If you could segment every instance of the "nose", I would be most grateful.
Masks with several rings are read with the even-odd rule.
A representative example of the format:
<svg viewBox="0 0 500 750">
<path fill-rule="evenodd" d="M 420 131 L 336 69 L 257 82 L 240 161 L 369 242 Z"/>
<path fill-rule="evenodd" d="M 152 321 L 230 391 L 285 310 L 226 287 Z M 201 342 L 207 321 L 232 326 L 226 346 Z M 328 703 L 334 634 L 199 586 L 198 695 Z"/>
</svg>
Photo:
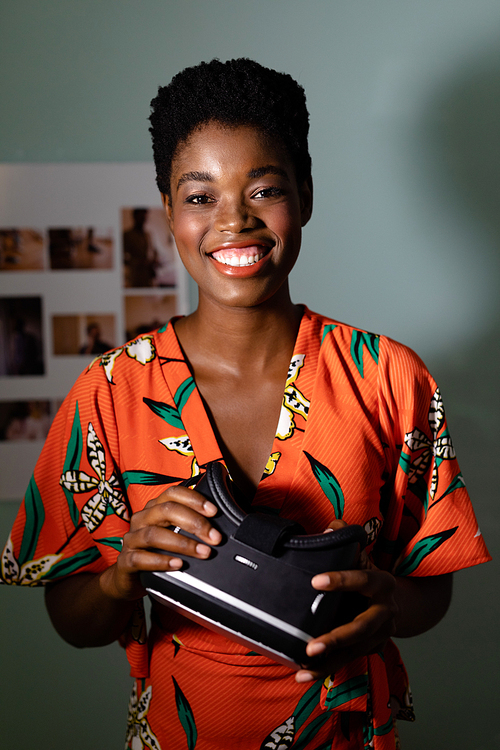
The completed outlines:
<svg viewBox="0 0 500 750">
<path fill-rule="evenodd" d="M 248 229 L 255 228 L 257 221 L 250 207 L 243 198 L 237 196 L 220 200 L 216 210 L 214 222 L 214 229 L 220 232 L 240 233 Z"/>
</svg>

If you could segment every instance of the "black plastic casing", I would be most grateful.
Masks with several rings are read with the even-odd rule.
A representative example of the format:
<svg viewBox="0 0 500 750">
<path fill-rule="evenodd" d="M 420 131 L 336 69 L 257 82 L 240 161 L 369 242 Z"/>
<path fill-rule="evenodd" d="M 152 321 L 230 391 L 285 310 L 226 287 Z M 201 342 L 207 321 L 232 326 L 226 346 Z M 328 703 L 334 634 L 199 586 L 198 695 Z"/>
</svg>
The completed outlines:
<svg viewBox="0 0 500 750">
<path fill-rule="evenodd" d="M 310 536 L 294 532 L 304 530 L 294 523 L 266 513 L 245 514 L 233 499 L 228 488 L 226 469 L 220 463 L 208 464 L 206 473 L 195 488 L 218 507 L 218 513 L 209 520 L 222 534 L 222 542 L 213 548 L 209 559 L 199 559 L 176 554 L 185 562 L 181 571 L 163 572 L 142 572 L 141 582 L 152 597 L 189 618 L 278 662 L 296 669 L 309 661 L 305 651 L 308 641 L 351 619 L 364 608 L 360 596 L 320 591 L 312 588 L 311 579 L 317 573 L 356 568 L 361 546 L 365 545 L 366 535 L 361 526 L 347 526 L 326 534 Z M 174 529 L 179 533 L 197 539 L 181 529 Z"/>
</svg>

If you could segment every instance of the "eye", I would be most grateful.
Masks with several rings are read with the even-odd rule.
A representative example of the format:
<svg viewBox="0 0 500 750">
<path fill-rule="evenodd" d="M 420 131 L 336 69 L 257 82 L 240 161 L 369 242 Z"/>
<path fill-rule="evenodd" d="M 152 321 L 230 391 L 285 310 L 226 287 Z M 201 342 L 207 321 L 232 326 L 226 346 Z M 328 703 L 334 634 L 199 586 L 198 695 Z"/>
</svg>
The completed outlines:
<svg viewBox="0 0 500 750">
<path fill-rule="evenodd" d="M 197 205 L 204 205 L 208 203 L 213 202 L 213 198 L 205 193 L 196 193 L 198 194 L 189 195 L 185 200 L 185 202 L 190 204 Z"/>
<path fill-rule="evenodd" d="M 270 198 L 280 197 L 284 195 L 284 190 L 276 186 L 269 186 L 271 187 L 262 188 L 253 194 L 253 198 L 261 199 Z"/>
</svg>

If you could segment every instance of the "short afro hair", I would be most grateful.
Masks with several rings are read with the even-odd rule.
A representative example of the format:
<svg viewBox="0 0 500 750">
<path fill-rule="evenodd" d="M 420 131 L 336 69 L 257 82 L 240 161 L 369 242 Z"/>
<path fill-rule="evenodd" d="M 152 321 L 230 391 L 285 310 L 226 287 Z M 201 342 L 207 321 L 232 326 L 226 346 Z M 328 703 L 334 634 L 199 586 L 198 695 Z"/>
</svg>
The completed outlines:
<svg viewBox="0 0 500 750">
<path fill-rule="evenodd" d="M 309 118 L 304 90 L 290 75 L 271 70 L 245 57 L 222 62 L 217 59 L 184 69 L 173 78 L 169 85 L 159 88 L 157 97 L 151 101 L 152 112 L 150 116 L 152 140 L 158 187 L 161 193 L 170 196 L 170 181 L 172 161 L 179 145 L 185 142 L 195 129 L 209 122 L 217 122 L 223 125 L 234 126 L 246 125 L 257 127 L 266 135 L 281 142 L 292 160 L 299 185 L 311 175 L 311 159 L 308 147 Z"/>
</svg>

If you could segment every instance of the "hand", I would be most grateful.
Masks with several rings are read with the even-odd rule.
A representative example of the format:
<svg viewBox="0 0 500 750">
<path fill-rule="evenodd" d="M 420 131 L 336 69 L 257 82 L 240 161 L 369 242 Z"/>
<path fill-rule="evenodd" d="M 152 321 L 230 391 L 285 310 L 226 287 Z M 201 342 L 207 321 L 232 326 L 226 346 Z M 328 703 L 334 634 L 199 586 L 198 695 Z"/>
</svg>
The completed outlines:
<svg viewBox="0 0 500 750">
<path fill-rule="evenodd" d="M 109 596 L 116 599 L 133 600 L 143 597 L 146 593 L 140 582 L 140 571 L 164 571 L 181 569 L 183 562 L 176 554 L 181 554 L 201 558 L 207 558 L 211 551 L 210 545 L 218 545 L 222 538 L 220 532 L 211 525 L 208 519 L 216 514 L 217 510 L 216 506 L 199 493 L 186 487 L 174 486 L 164 491 L 161 495 L 147 503 L 144 509 L 134 514 L 131 520 L 130 529 L 123 538 L 123 547 L 115 564 L 106 570 L 101 576 L 101 589 Z M 198 537 L 203 543 L 198 542 L 168 528 L 170 526 L 178 527 Z M 158 553 L 158 549 L 166 551 L 171 554 Z"/>
<path fill-rule="evenodd" d="M 325 677 L 356 658 L 371 653 L 381 646 L 396 632 L 396 621 L 399 611 L 395 596 L 396 592 L 396 579 L 390 573 L 377 569 L 369 560 L 364 550 L 359 559 L 359 570 L 333 571 L 315 576 L 312 580 L 312 587 L 321 591 L 358 592 L 370 601 L 368 608 L 354 618 L 354 620 L 310 641 L 305 651 L 312 661 L 296 674 L 296 682 L 306 682 Z M 344 526 L 343 521 L 334 521 L 325 532 Z"/>
</svg>

